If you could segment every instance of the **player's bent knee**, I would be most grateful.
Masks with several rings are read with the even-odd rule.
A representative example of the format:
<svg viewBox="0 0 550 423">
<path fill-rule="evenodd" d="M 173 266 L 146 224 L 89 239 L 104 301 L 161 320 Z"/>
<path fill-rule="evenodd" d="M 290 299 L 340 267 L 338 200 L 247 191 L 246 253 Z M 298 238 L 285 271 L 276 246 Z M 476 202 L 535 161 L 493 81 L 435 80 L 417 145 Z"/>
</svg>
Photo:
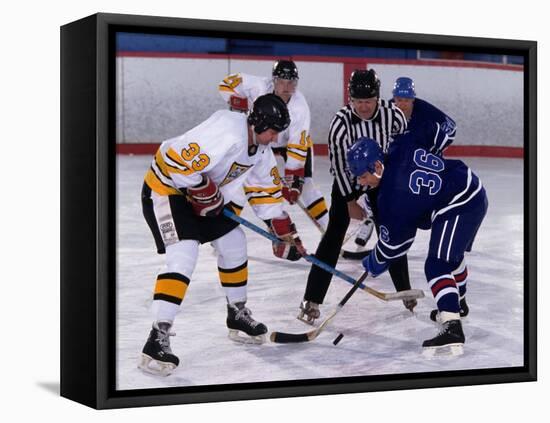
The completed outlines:
<svg viewBox="0 0 550 423">
<path fill-rule="evenodd" d="M 425 274 L 428 281 L 438 276 L 447 274 L 452 275 L 453 271 L 460 265 L 460 262 L 450 262 L 430 256 L 429 255 L 425 262 Z"/>
<path fill-rule="evenodd" d="M 247 250 L 246 237 L 242 228 L 238 227 L 215 241 L 213 243 L 218 253 L 218 266 L 225 268 L 232 268 L 241 264 L 247 260 Z"/>
<path fill-rule="evenodd" d="M 192 240 L 183 240 L 171 245 L 166 248 L 166 265 L 168 272 L 174 272 L 190 277 L 194 270 L 198 257 L 198 241 Z"/>
</svg>

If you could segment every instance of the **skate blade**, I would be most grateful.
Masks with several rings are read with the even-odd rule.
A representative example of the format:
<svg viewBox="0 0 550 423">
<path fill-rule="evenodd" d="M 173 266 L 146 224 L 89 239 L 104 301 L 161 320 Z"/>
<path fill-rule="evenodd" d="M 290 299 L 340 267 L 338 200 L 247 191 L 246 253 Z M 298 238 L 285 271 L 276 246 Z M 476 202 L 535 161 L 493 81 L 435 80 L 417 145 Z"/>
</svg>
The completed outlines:
<svg viewBox="0 0 550 423">
<path fill-rule="evenodd" d="M 439 325 L 443 324 L 443 322 L 440 313 L 437 313 L 435 323 L 439 324 Z M 463 322 L 468 321 L 468 317 L 466 316 L 461 316 L 460 319 Z M 430 317 L 430 321 L 432 321 L 433 323 L 433 321 Z"/>
<path fill-rule="evenodd" d="M 149 356 L 143 353 L 137 367 L 148 374 L 167 377 L 169 375 L 174 371 L 177 366 L 172 363 L 163 363 L 153 359 Z"/>
<path fill-rule="evenodd" d="M 464 353 L 463 348 L 463 344 L 459 343 L 454 344 L 450 344 L 442 346 L 434 347 L 423 347 L 423 351 L 422 353 L 426 358 L 443 357 L 453 357 L 462 355 Z"/>
<path fill-rule="evenodd" d="M 243 332 L 236 330 L 231 330 L 230 328 L 228 338 L 237 343 L 244 344 L 256 345 L 260 345 L 266 342 L 266 338 L 265 334 L 256 336 L 251 336 Z"/>
<path fill-rule="evenodd" d="M 313 318 L 309 316 L 307 316 L 303 313 L 300 313 L 297 317 L 297 319 L 311 326 L 313 326 L 315 322 L 316 318 Z"/>
</svg>

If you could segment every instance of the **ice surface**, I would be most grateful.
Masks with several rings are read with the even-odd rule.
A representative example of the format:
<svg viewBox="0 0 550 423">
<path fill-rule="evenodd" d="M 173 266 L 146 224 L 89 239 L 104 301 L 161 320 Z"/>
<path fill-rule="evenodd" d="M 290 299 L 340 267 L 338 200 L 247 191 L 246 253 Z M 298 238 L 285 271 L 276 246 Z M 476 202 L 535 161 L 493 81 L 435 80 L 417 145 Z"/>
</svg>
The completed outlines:
<svg viewBox="0 0 550 423">
<path fill-rule="evenodd" d="M 322 334 L 313 342 L 298 344 L 239 345 L 227 339 L 225 296 L 218 280 L 216 258 L 210 245 L 201 246 L 199 261 L 173 329 L 177 335 L 171 338 L 173 352 L 180 357 L 180 366 L 168 378 L 143 374 L 137 367 L 138 358 L 151 326 L 152 318 L 150 308 L 156 275 L 163 267 L 163 256 L 157 255 L 152 237 L 141 213 L 140 194 L 144 175 L 151 161 L 150 156 L 117 156 L 117 333 L 116 342 L 117 360 L 116 389 L 193 386 L 402 373 L 523 366 L 523 161 L 515 159 L 493 159 L 469 158 L 463 159 L 483 181 L 489 198 L 489 211 L 476 240 L 473 251 L 467 258 L 469 273 L 467 298 L 471 314 L 463 321 L 466 340 L 463 357 L 426 359 L 421 353 L 421 342 L 436 335 L 438 329 L 428 316 L 435 304 L 426 284 L 423 268 L 429 237 L 429 231 L 419 231 L 409 254 L 409 265 L 412 287 L 426 290 L 426 298 L 420 300 L 413 315 L 399 302 L 384 302 L 362 291 L 357 292 Z M 248 239 L 249 263 L 248 304 L 256 319 L 266 324 L 270 330 L 300 333 L 312 328 L 296 319 L 299 303 L 302 298 L 310 265 L 304 261 L 290 263 L 272 256 L 270 242 L 245 228 Z M 287 206 L 306 246 L 312 254 L 320 238 L 318 230 L 298 207 Z M 321 311 L 321 320 L 331 312 L 352 286 L 334 277 Z M 327 157 L 316 157 L 315 181 L 329 200 L 331 182 Z M 341 259 L 337 268 L 355 278 L 362 273 L 360 262 Z M 377 290 L 394 291 L 388 274 L 368 282 Z M 241 216 L 262 225 L 247 206 Z M 336 347 L 331 342 L 341 331 L 345 336 Z"/>
</svg>

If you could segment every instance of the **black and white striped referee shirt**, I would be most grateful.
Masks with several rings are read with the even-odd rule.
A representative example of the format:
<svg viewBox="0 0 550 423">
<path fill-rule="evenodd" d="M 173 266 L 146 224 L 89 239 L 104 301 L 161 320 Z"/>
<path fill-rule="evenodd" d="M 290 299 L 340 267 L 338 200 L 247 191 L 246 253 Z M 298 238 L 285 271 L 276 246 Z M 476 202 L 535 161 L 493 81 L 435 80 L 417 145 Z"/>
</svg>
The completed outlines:
<svg viewBox="0 0 550 423">
<path fill-rule="evenodd" d="M 359 137 L 368 137 L 377 140 L 385 154 L 394 136 L 405 132 L 407 125 L 406 117 L 398 107 L 388 101 L 380 99 L 378 107 L 371 119 L 365 120 L 359 117 L 353 110 L 350 103 L 338 111 L 332 121 L 329 129 L 328 144 L 331 174 L 335 177 L 341 195 L 348 201 L 354 198 L 354 193 L 356 189 L 356 180 L 347 169 L 346 152 Z"/>
</svg>

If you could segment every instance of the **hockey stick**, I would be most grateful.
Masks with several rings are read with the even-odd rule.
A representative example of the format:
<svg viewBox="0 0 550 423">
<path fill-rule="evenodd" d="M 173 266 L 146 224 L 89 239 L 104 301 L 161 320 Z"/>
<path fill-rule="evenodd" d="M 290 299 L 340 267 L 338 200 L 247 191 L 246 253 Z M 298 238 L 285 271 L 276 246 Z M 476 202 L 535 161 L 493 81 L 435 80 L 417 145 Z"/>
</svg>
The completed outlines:
<svg viewBox="0 0 550 423">
<path fill-rule="evenodd" d="M 339 303 L 333 312 L 323 321 L 319 327 L 307 332 L 299 334 L 293 334 L 281 332 L 272 332 L 270 336 L 270 341 L 277 343 L 298 343 L 312 341 L 321 333 L 332 320 L 361 285 L 368 275 L 368 272 L 364 272 L 359 279 L 354 282 L 353 286 Z"/>
<path fill-rule="evenodd" d="M 296 204 L 300 207 L 312 222 L 319 230 L 323 235 L 325 231 L 325 230 L 316 219 L 311 216 L 308 210 L 301 200 L 297 200 Z M 357 225 L 354 229 L 347 234 L 346 235 L 342 243 L 342 245 L 346 244 L 348 240 L 352 238 L 358 231 L 361 225 Z M 342 251 L 341 250 L 341 254 L 343 258 L 348 258 L 343 254 L 346 252 Z"/>
<path fill-rule="evenodd" d="M 317 228 L 323 235 L 325 232 L 325 230 L 317 220 L 312 216 L 311 215 L 302 201 L 298 199 L 296 203 L 302 210 Z"/>
<path fill-rule="evenodd" d="M 419 289 L 414 289 L 388 293 L 378 291 L 370 287 L 360 284 L 359 288 L 380 299 L 386 301 L 421 298 L 424 297 L 424 292 Z M 231 211 L 225 208 L 222 213 L 227 217 L 235 221 L 252 230 L 274 242 L 283 242 L 274 235 L 264 230 L 251 222 L 237 215 Z M 307 254 L 303 256 L 305 260 L 342 279 L 351 284 L 355 284 L 356 280 L 350 276 L 332 267 L 313 256 Z"/>
<path fill-rule="evenodd" d="M 372 252 L 372 249 L 370 249 L 362 251 L 351 251 L 342 249 L 341 253 L 341 257 L 346 259 L 353 260 L 361 260 L 367 256 Z"/>
<path fill-rule="evenodd" d="M 320 231 L 323 236 L 326 231 L 321 225 L 309 212 L 309 211 L 303 202 L 299 199 L 295 202 L 299 207 L 306 215 L 314 225 Z M 357 225 L 352 231 L 346 235 L 342 243 L 342 245 L 346 244 L 348 240 L 352 238 L 358 231 L 361 225 Z M 348 258 L 344 256 L 344 251 L 341 251 L 340 255 L 344 258 Z M 288 187 L 284 180 L 282 180 L 282 184 Z M 288 203 L 291 204 L 293 203 Z"/>
<path fill-rule="evenodd" d="M 342 245 L 345 245 L 350 239 L 356 235 L 360 228 L 360 226 L 362 223 L 358 225 L 357 225 L 351 230 L 349 232 L 345 237 L 342 243 Z M 342 255 L 342 252 L 341 253 Z"/>
</svg>

